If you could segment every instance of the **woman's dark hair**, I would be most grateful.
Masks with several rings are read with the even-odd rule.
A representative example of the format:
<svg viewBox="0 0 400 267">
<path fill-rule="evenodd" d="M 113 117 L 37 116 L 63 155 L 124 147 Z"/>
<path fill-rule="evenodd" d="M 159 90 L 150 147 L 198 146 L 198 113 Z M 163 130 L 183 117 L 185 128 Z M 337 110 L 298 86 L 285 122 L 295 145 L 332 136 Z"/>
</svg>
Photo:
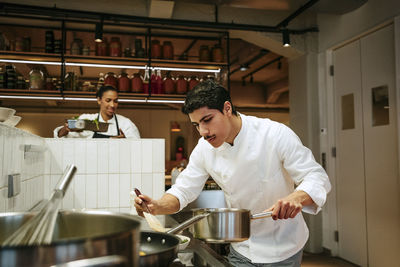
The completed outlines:
<svg viewBox="0 0 400 267">
<path fill-rule="evenodd" d="M 113 86 L 109 85 L 105 85 L 100 87 L 96 94 L 96 97 L 101 99 L 104 93 L 111 90 L 112 91 L 116 91 L 114 92 L 118 93 L 118 90 Z"/>
<path fill-rule="evenodd" d="M 235 108 L 232 103 L 231 98 L 229 92 L 225 88 L 211 80 L 207 80 L 202 82 L 195 86 L 192 90 L 188 92 L 186 98 L 182 111 L 184 114 L 188 114 L 198 109 L 203 107 L 207 107 L 211 109 L 216 109 L 223 113 L 223 108 L 226 101 L 230 102 L 232 106 L 232 114 L 237 115 Z"/>
</svg>

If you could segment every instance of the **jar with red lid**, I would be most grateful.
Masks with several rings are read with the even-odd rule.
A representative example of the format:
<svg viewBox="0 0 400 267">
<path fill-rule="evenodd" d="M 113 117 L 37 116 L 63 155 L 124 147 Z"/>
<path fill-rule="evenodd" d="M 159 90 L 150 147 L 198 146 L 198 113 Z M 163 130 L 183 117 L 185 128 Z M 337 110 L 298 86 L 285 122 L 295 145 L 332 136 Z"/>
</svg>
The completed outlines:
<svg viewBox="0 0 400 267">
<path fill-rule="evenodd" d="M 174 94 L 175 92 L 175 82 L 169 73 L 163 80 L 163 89 L 166 95 L 167 94 Z"/>
<path fill-rule="evenodd" d="M 200 82 L 196 76 L 192 76 L 189 81 L 189 90 L 191 90 Z"/>
<path fill-rule="evenodd" d="M 174 49 L 171 42 L 169 41 L 164 41 L 163 46 L 163 59 L 173 60 L 174 56 Z"/>
<path fill-rule="evenodd" d="M 161 49 L 161 45 L 159 41 L 160 40 L 152 40 L 151 45 L 151 58 L 156 59 L 161 59 L 161 52 L 162 54 Z"/>
<path fill-rule="evenodd" d="M 109 49 L 109 55 L 113 57 L 121 57 L 122 53 L 121 46 L 120 38 L 118 37 L 112 37 L 110 42 Z"/>
<path fill-rule="evenodd" d="M 223 62 L 224 59 L 222 47 L 218 44 L 216 44 L 212 49 L 212 61 L 215 62 Z"/>
<path fill-rule="evenodd" d="M 142 93 L 143 91 L 143 81 L 140 75 L 140 73 L 134 73 L 133 78 L 131 80 L 131 86 L 132 92 L 137 93 Z"/>
<path fill-rule="evenodd" d="M 188 87 L 188 83 L 184 76 L 182 75 L 180 75 L 176 83 L 176 90 L 177 94 L 186 94 Z"/>
<path fill-rule="evenodd" d="M 129 92 L 130 90 L 131 81 L 130 80 L 127 74 L 128 73 L 121 73 L 121 74 L 118 80 L 118 88 L 120 92 Z"/>
<path fill-rule="evenodd" d="M 207 45 L 201 45 L 199 52 L 199 61 L 208 62 L 210 61 L 210 53 L 209 49 Z"/>
<path fill-rule="evenodd" d="M 112 72 L 108 72 L 105 77 L 104 84 L 105 85 L 110 85 L 116 88 L 118 88 L 118 81 L 114 73 Z"/>
<path fill-rule="evenodd" d="M 101 42 L 96 42 L 96 56 L 108 56 L 109 49 L 108 46 L 107 38 L 105 37 L 103 37 L 103 41 Z"/>
</svg>

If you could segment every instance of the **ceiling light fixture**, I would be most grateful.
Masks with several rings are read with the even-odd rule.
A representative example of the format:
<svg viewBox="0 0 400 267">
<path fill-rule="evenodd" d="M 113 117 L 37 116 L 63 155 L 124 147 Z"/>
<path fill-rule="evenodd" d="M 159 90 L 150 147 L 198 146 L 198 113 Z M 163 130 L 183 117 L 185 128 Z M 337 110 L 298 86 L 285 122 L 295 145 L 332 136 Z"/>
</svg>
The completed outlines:
<svg viewBox="0 0 400 267">
<path fill-rule="evenodd" d="M 99 23 L 96 23 L 95 30 L 95 42 L 102 42 L 103 36 L 103 19 L 102 17 Z"/>
<path fill-rule="evenodd" d="M 290 47 L 290 41 L 289 30 L 286 28 L 285 27 L 282 31 L 282 35 L 283 47 Z"/>
<path fill-rule="evenodd" d="M 179 123 L 177 121 L 173 121 L 171 124 L 171 132 L 180 132 L 181 130 Z"/>
<path fill-rule="evenodd" d="M 246 64 L 241 64 L 240 67 L 240 71 L 244 71 L 248 70 L 249 66 Z"/>
</svg>

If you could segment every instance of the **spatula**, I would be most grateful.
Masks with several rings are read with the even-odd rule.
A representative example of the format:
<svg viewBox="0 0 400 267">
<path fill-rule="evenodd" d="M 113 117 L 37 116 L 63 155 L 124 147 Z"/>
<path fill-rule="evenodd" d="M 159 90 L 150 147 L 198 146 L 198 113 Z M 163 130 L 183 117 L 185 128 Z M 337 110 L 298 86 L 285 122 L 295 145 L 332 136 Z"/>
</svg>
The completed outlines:
<svg viewBox="0 0 400 267">
<path fill-rule="evenodd" d="M 142 205 L 141 203 L 142 209 L 146 212 L 143 212 L 144 216 L 150 227 L 152 229 L 155 231 L 160 232 L 166 232 L 166 230 L 161 223 L 155 216 L 151 214 L 145 201 L 142 198 Z M 141 195 L 141 193 L 136 187 L 134 190 L 137 196 Z"/>
</svg>

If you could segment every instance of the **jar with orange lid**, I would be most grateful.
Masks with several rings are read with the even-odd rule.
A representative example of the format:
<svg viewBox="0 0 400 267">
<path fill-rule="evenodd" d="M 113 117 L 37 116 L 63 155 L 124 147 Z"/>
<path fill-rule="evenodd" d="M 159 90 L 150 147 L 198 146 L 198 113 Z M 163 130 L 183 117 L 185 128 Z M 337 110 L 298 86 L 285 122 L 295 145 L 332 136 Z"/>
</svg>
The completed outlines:
<svg viewBox="0 0 400 267">
<path fill-rule="evenodd" d="M 163 90 L 165 94 L 174 94 L 175 92 L 175 82 L 174 80 L 169 73 L 168 73 L 164 79 L 163 82 Z"/>
<path fill-rule="evenodd" d="M 107 39 L 106 37 L 103 37 L 102 42 L 96 42 L 96 56 L 108 56 L 109 49 Z"/>
<path fill-rule="evenodd" d="M 223 51 L 221 46 L 218 44 L 216 44 L 212 49 L 212 60 L 213 62 L 217 62 L 219 63 L 224 61 Z"/>
<path fill-rule="evenodd" d="M 207 45 L 201 45 L 199 52 L 199 61 L 205 62 L 209 62 L 210 60 L 210 53 L 209 49 Z"/>
</svg>

